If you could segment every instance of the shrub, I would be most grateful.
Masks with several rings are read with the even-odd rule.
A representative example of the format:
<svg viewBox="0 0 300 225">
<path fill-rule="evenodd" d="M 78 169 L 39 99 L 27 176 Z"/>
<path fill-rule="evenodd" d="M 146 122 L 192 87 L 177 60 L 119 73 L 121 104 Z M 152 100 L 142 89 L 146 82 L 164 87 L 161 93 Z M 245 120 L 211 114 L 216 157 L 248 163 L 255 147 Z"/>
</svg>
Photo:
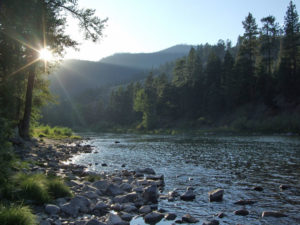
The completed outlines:
<svg viewBox="0 0 300 225">
<path fill-rule="evenodd" d="M 3 225 L 33 225 L 37 224 L 35 215 L 33 215 L 31 211 L 28 207 L 20 206 L 12 206 L 8 207 L 0 206 L 0 224 Z"/>
<path fill-rule="evenodd" d="M 75 136 L 74 137 L 73 133 L 72 129 L 65 127 L 60 127 L 56 126 L 52 128 L 51 127 L 47 125 L 48 126 L 39 126 L 34 128 L 33 131 L 33 136 L 36 137 L 41 137 L 39 138 L 45 137 L 58 139 L 67 138 L 73 138 L 77 139 L 81 137 Z"/>
</svg>

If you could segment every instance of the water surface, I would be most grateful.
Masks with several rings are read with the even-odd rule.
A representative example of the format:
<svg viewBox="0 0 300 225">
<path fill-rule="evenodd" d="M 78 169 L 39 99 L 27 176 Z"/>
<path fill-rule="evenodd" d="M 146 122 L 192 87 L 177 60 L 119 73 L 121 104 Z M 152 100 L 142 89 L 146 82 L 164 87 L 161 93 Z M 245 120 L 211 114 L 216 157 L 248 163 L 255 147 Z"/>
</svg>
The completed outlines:
<svg viewBox="0 0 300 225">
<path fill-rule="evenodd" d="M 227 216 L 222 219 L 217 218 L 221 224 L 300 224 L 300 139 L 296 137 L 276 136 L 241 136 L 237 137 L 229 136 L 201 136 L 179 135 L 172 136 L 158 135 L 138 135 L 103 134 L 99 135 L 88 135 L 92 139 L 85 143 L 93 146 L 98 153 L 82 154 L 71 159 L 74 163 L 86 165 L 93 163 L 89 170 L 100 171 L 110 171 L 121 168 L 121 164 L 126 164 L 126 169 L 133 170 L 137 168 L 151 167 L 159 174 L 165 174 L 165 193 L 176 188 L 182 193 L 189 186 L 195 187 L 196 200 L 192 202 L 177 201 L 173 202 L 161 201 L 159 206 L 180 216 L 189 213 L 199 219 L 201 224 L 206 220 L 212 220 L 218 212 L 224 212 Z M 244 207 L 232 203 L 241 199 L 249 199 L 258 200 L 256 204 L 245 207 L 251 213 L 245 217 L 233 215 L 233 211 Z M 223 188 L 225 192 L 223 201 L 219 203 L 209 203 L 207 192 L 217 188 Z M 275 210 L 287 214 L 288 218 L 261 218 L 261 213 L 267 210 Z M 280 184 L 289 184 L 293 188 L 283 191 L 279 190 Z M 262 186 L 265 190 L 259 193 L 251 189 L 257 185 Z M 142 224 L 142 219 L 135 219 L 130 224 Z M 158 224 L 170 224 L 170 222 L 163 221 Z M 109 167 L 102 167 L 101 163 L 106 163 Z M 114 143 L 119 140 L 119 144 Z"/>
</svg>

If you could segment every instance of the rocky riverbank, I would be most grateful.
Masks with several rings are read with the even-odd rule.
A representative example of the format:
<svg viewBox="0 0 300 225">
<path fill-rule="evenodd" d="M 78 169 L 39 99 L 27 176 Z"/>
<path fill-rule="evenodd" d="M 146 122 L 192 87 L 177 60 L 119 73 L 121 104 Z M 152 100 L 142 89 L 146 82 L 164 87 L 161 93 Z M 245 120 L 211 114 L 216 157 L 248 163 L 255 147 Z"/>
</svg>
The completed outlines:
<svg viewBox="0 0 300 225">
<path fill-rule="evenodd" d="M 88 171 L 87 167 L 70 164 L 66 164 L 67 160 L 77 154 L 82 153 L 91 153 L 93 148 L 89 145 L 82 145 L 82 141 L 43 139 L 45 140 L 34 140 L 30 142 L 26 142 L 19 140 L 13 140 L 15 151 L 21 159 L 30 163 L 28 168 L 22 171 L 26 173 L 41 173 L 49 175 L 55 175 L 64 178 L 66 183 L 71 189 L 74 195 L 71 197 L 55 199 L 51 204 L 40 205 L 31 205 L 38 218 L 39 225 L 58 225 L 62 224 L 83 225 L 96 225 L 100 224 L 121 225 L 126 225 L 134 217 L 139 216 L 143 217 L 146 223 L 156 223 L 164 218 L 167 220 L 174 220 L 177 216 L 172 213 L 166 213 L 164 209 L 159 209 L 158 203 L 159 199 L 159 193 L 164 187 L 164 175 L 156 175 L 154 170 L 150 168 L 142 168 L 134 171 L 122 170 L 109 173 L 96 173 Z M 194 218 L 188 215 L 187 220 L 193 221 Z"/>
<path fill-rule="evenodd" d="M 71 164 L 66 164 L 66 161 L 77 154 L 84 153 L 93 153 L 93 147 L 89 145 L 84 145 L 83 141 L 63 140 L 57 141 L 55 140 L 46 139 L 27 142 L 15 140 L 14 143 L 16 153 L 24 160 L 30 163 L 30 167 L 24 170 L 25 173 L 41 173 L 49 175 L 55 175 L 64 178 L 65 182 L 71 189 L 73 193 L 73 197 L 69 197 L 56 199 L 50 204 L 38 205 L 30 205 L 38 217 L 38 221 L 40 225 L 58 225 L 62 224 L 83 225 L 97 225 L 101 224 L 118 225 L 124 225 L 129 224 L 132 219 L 138 217 L 142 218 L 147 223 L 153 224 L 162 220 L 169 221 L 168 224 L 174 223 L 195 223 L 199 222 L 194 216 L 189 214 L 179 217 L 174 212 L 165 210 L 159 207 L 159 201 L 163 199 L 169 201 L 193 201 L 196 197 L 193 187 L 188 187 L 184 193 L 180 193 L 175 190 L 165 194 L 163 193 L 164 185 L 164 178 L 163 174 L 157 175 L 153 169 L 149 168 L 142 168 L 131 171 L 127 170 L 122 166 L 122 170 L 96 173 L 87 170 L 92 165 L 82 166 Z M 208 200 L 212 202 L 215 201 L 223 201 L 224 189 L 217 189 L 208 193 Z M 215 216 L 213 220 L 202 223 L 205 224 L 219 224 L 219 220 L 227 215 L 221 212 Z M 273 217 L 283 217 L 287 215 L 277 212 L 263 212 L 262 217 L 272 216 Z M 246 216 L 250 213 L 244 208 L 233 211 L 233 214 L 240 216 Z M 255 204 L 256 201 L 250 200 L 241 200 L 234 203 L 237 205 L 246 205 Z M 262 187 L 254 187 L 253 191 L 262 191 Z"/>
</svg>

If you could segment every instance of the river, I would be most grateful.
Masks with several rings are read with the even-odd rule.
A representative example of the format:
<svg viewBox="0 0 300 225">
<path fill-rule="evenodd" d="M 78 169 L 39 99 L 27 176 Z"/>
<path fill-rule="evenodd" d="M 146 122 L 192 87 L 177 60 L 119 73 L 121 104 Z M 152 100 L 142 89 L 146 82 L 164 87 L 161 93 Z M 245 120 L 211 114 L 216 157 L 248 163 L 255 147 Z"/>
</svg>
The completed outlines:
<svg viewBox="0 0 300 225">
<path fill-rule="evenodd" d="M 89 140 L 84 143 L 92 145 L 97 153 L 81 154 L 72 158 L 73 163 L 84 165 L 93 164 L 89 169 L 93 171 L 109 171 L 125 169 L 120 166 L 126 163 L 126 169 L 131 170 L 138 168 L 152 167 L 159 174 L 164 174 L 166 186 L 164 190 L 164 194 L 177 188 L 181 194 L 189 186 L 195 187 L 196 200 L 189 202 L 179 201 L 169 202 L 165 200 L 160 200 L 159 207 L 175 213 L 179 216 L 189 213 L 199 219 L 199 224 L 206 220 L 217 219 L 223 224 L 300 224 L 300 138 L 284 136 L 226 136 L 210 135 L 202 136 L 180 135 L 160 135 L 110 134 L 88 134 Z M 243 207 L 250 212 L 248 216 L 238 216 L 233 214 L 234 210 L 244 208 L 233 203 L 242 199 L 248 199 L 257 200 L 255 204 Z M 217 188 L 222 188 L 225 192 L 223 201 L 210 203 L 208 199 L 208 192 Z M 289 217 L 279 218 L 261 218 L 262 212 L 271 210 L 285 213 Z M 140 217 L 131 221 L 131 225 L 144 223 Z M 292 187 L 283 191 L 278 188 L 282 184 L 287 184 Z M 224 212 L 227 216 L 221 219 L 213 216 L 220 212 Z M 253 186 L 261 186 L 265 190 L 258 192 L 253 190 Z M 171 224 L 170 222 L 162 221 L 158 224 Z M 100 166 L 105 162 L 107 167 Z"/>
</svg>

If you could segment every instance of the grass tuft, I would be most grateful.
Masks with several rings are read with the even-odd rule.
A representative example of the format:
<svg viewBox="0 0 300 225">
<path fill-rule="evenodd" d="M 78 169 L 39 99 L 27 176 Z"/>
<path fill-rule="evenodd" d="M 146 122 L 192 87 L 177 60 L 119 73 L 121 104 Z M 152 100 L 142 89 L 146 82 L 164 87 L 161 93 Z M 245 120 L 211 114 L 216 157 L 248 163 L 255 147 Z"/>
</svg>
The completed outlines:
<svg viewBox="0 0 300 225">
<path fill-rule="evenodd" d="M 50 201 L 50 196 L 47 190 L 47 180 L 45 176 L 41 174 L 31 175 L 30 176 L 22 174 L 20 178 L 21 178 L 20 189 L 21 187 L 21 196 L 26 199 L 33 200 L 38 204 L 42 204 Z"/>
<path fill-rule="evenodd" d="M 55 177 L 50 178 L 42 174 L 38 174 L 28 175 L 21 173 L 19 173 L 14 176 L 13 181 L 11 187 L 7 190 L 5 194 L 9 199 L 22 200 L 30 200 L 37 204 L 43 204 L 49 202 L 54 199 L 62 197 L 68 197 L 73 196 L 68 186 L 66 186 L 60 178 Z"/>
<path fill-rule="evenodd" d="M 13 205 L 8 207 L 2 206 L 0 206 L 0 224 L 3 225 L 35 225 L 37 224 L 35 214 L 34 216 L 29 208 L 30 207 L 22 206 L 15 206 Z"/>
<path fill-rule="evenodd" d="M 58 178 L 53 178 L 48 180 L 48 184 L 47 187 L 48 191 L 52 198 L 57 199 L 55 198 L 70 197 L 72 196 L 72 194 L 70 190 L 69 187 L 64 184 L 63 181 Z"/>
</svg>

